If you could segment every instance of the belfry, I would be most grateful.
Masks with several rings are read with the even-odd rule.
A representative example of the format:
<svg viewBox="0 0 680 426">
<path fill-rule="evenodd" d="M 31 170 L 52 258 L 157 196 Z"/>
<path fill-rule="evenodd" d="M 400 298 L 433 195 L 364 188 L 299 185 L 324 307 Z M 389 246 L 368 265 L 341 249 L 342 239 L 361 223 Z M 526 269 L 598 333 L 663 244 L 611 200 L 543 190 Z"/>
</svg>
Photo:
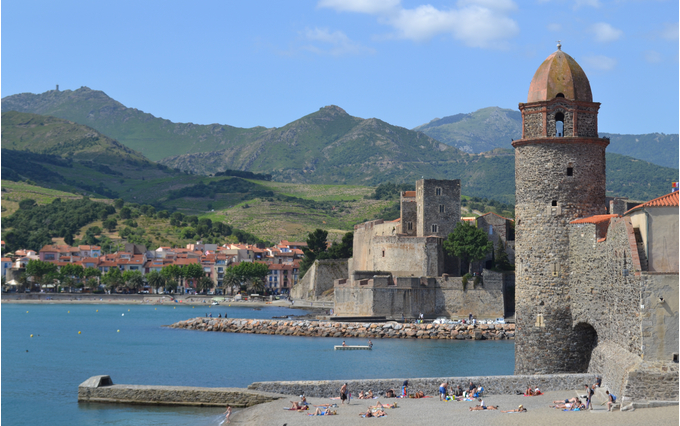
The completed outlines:
<svg viewBox="0 0 680 426">
<path fill-rule="evenodd" d="M 558 43 L 558 49 L 540 65 L 530 84 L 527 103 L 519 103 L 522 119 L 522 139 L 514 141 L 516 177 L 516 313 L 515 374 L 548 374 L 586 371 L 589 362 L 584 357 L 584 346 L 595 346 L 597 337 L 593 329 L 582 330 L 572 327 L 572 302 L 569 290 L 569 223 L 576 219 L 605 213 L 606 178 L 605 173 L 605 150 L 610 140 L 598 137 L 597 116 L 600 104 L 593 101 L 589 82 L 583 70 L 573 58 L 562 51 Z"/>
</svg>

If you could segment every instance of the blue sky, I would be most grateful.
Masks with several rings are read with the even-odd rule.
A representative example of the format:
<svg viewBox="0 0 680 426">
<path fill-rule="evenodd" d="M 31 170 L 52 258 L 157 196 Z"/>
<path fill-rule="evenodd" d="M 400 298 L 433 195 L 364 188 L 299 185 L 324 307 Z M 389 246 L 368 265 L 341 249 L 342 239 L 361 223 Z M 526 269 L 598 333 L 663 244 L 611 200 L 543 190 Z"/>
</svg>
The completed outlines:
<svg viewBox="0 0 680 426">
<path fill-rule="evenodd" d="M 599 130 L 614 133 L 678 133 L 679 113 L 678 1 L 538 0 L 521 1 L 505 0 L 416 1 L 405 0 L 229 1 L 52 1 L 8 0 L 2 1 L 1 97 L 24 92 L 41 93 L 59 85 L 62 90 L 85 86 L 102 91 L 125 105 L 177 122 L 218 123 L 242 127 L 279 127 L 330 104 L 341 106 L 351 115 L 364 118 L 376 117 L 394 125 L 412 128 L 436 118 L 493 106 L 516 109 L 519 102 L 526 102 L 530 80 L 541 62 L 556 49 L 556 42 L 582 66 L 590 80 L 594 101 L 601 102 Z"/>
</svg>

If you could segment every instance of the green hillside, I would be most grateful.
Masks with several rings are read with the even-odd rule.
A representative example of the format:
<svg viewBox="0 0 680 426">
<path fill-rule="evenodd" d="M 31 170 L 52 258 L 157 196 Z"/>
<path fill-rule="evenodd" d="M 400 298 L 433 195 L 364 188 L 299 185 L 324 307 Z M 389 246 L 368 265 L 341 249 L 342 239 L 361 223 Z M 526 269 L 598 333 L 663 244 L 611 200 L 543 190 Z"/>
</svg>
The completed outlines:
<svg viewBox="0 0 680 426">
<path fill-rule="evenodd" d="M 521 116 L 519 111 L 494 107 L 488 107 L 466 114 L 458 114 L 442 118 L 437 118 L 412 130 L 422 132 L 435 139 L 469 153 L 478 153 L 490 151 L 496 148 L 512 148 L 510 139 L 519 139 L 521 135 Z"/>
<path fill-rule="evenodd" d="M 175 123 L 132 108 L 128 108 L 111 98 L 101 91 L 92 90 L 86 86 L 74 91 L 69 90 L 61 91 L 52 90 L 41 94 L 24 93 L 5 97 L 2 101 L 2 112 L 14 111 L 53 116 L 91 127 L 113 139 L 155 161 L 170 155 L 176 155 L 192 152 L 201 152 L 217 150 L 227 146 L 244 144 L 268 130 L 263 127 L 244 129 L 221 124 L 199 125 L 191 123 Z"/>
<path fill-rule="evenodd" d="M 30 151 L 36 153 L 60 156 L 81 161 L 95 161 L 101 164 L 116 164 L 122 162 L 129 162 L 149 163 L 143 155 L 115 141 L 91 128 L 65 120 L 53 117 L 12 111 L 2 113 L 2 148 L 14 150 Z"/>
<path fill-rule="evenodd" d="M 606 133 L 600 133 L 601 137 L 610 137 L 610 144 L 607 148 L 608 152 L 620 154 L 624 155 L 665 167 L 675 168 L 679 167 L 679 134 L 668 134 L 656 133 L 637 135 L 616 134 Z"/>
</svg>

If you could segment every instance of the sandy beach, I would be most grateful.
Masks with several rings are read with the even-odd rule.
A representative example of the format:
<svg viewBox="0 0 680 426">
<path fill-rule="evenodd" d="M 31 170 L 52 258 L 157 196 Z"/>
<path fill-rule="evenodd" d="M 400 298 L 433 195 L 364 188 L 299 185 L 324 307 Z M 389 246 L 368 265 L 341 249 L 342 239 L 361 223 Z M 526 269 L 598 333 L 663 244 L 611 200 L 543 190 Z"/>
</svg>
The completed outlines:
<svg viewBox="0 0 680 426">
<path fill-rule="evenodd" d="M 238 412 L 232 419 L 232 424 L 253 426 L 268 425 L 348 425 L 377 423 L 393 426 L 435 425 L 444 424 L 463 424 L 467 426 L 498 425 L 508 426 L 539 425 L 548 425 L 581 426 L 585 424 L 621 426 L 632 425 L 677 425 L 680 419 L 678 406 L 641 409 L 625 412 L 616 411 L 607 412 L 606 407 L 596 403 L 593 411 L 581 412 L 566 412 L 548 407 L 553 400 L 569 398 L 576 396 L 576 391 L 570 392 L 548 392 L 544 395 L 535 397 L 508 395 L 489 396 L 484 398 L 486 405 L 498 405 L 501 410 L 516 409 L 521 403 L 528 411 L 524 413 L 503 413 L 491 410 L 477 411 L 469 411 L 469 407 L 474 406 L 476 402 L 440 401 L 438 397 L 419 399 L 384 399 L 362 400 L 352 399 L 350 405 L 341 405 L 339 400 L 332 400 L 328 398 L 308 398 L 309 402 L 313 405 L 337 403 L 337 416 L 309 416 L 314 412 L 315 406 L 308 412 L 287 411 L 282 408 L 291 406 L 288 400 L 282 400 L 256 406 Z M 378 402 L 391 404 L 396 401 L 399 407 L 385 410 L 387 415 L 383 418 L 361 418 L 359 414 L 366 411 L 369 405 L 374 405 Z M 291 397 L 290 401 L 299 401 L 298 397 Z"/>
</svg>

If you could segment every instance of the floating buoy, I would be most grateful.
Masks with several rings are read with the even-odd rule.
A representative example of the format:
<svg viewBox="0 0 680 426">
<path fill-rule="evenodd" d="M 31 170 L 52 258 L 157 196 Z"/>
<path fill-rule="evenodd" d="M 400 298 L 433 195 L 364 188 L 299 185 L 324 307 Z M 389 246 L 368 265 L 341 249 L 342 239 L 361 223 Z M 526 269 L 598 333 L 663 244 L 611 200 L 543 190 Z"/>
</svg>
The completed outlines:
<svg viewBox="0 0 680 426">
<path fill-rule="evenodd" d="M 128 309 L 128 313 L 130 310 L 131 309 Z"/>
<path fill-rule="evenodd" d="M 67 311 L 67 313 L 70 313 L 70 311 Z"/>
<path fill-rule="evenodd" d="M 81 331 L 78 331 L 78 334 L 81 334 Z"/>
<path fill-rule="evenodd" d="M 176 309 L 176 307 L 173 307 L 173 309 Z"/>
<path fill-rule="evenodd" d="M 33 334 L 31 334 L 30 336 L 32 339 L 33 335 Z"/>
<path fill-rule="evenodd" d="M 117 330 L 117 332 L 120 332 L 120 330 Z"/>
<path fill-rule="evenodd" d="M 98 312 L 98 310 L 95 311 Z"/>
<path fill-rule="evenodd" d="M 29 313 L 29 311 L 26 311 L 26 313 Z"/>
<path fill-rule="evenodd" d="M 121 315 L 124 316 L 124 313 Z"/>
<path fill-rule="evenodd" d="M 157 308 L 154 309 L 157 310 Z"/>
</svg>

